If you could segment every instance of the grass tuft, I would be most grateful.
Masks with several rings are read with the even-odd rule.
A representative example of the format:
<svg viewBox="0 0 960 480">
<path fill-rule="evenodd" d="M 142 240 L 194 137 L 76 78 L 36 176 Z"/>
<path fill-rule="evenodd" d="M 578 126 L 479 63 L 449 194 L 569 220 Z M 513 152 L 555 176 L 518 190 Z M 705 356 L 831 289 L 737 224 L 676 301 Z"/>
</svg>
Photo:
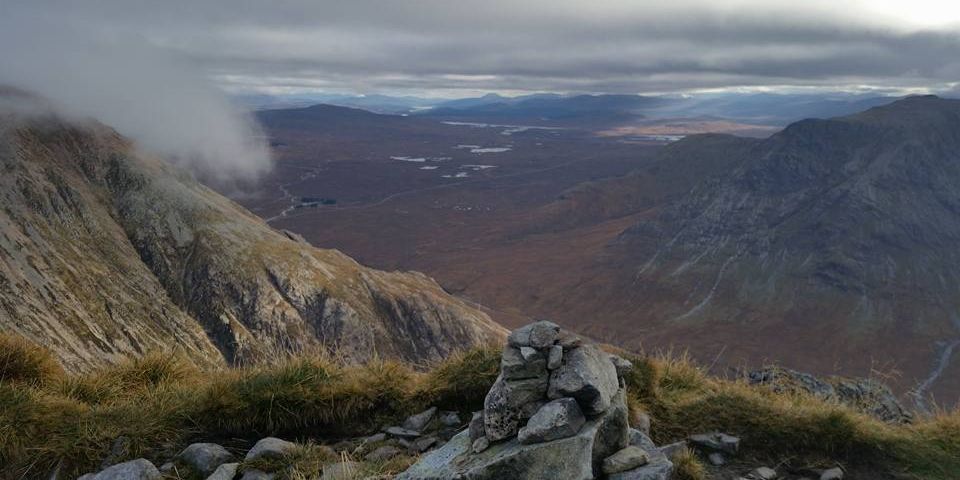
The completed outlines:
<svg viewBox="0 0 960 480">
<path fill-rule="evenodd" d="M 696 455 L 694 451 L 688 448 L 682 448 L 674 454 L 671 460 L 674 464 L 674 470 L 672 478 L 675 480 L 704 480 L 707 478 L 705 466 Z"/>
<path fill-rule="evenodd" d="M 0 383 L 16 383 L 36 385 L 44 384 L 63 377 L 64 371 L 50 352 L 46 349 L 39 346 L 20 336 L 10 334 L 0 333 Z"/>
<path fill-rule="evenodd" d="M 434 367 L 424 378 L 418 391 L 418 404 L 423 405 L 435 405 L 442 409 L 471 412 L 482 409 L 485 396 L 495 381 L 499 371 L 502 350 L 498 347 L 483 347 L 455 354 L 448 359 Z"/>
</svg>

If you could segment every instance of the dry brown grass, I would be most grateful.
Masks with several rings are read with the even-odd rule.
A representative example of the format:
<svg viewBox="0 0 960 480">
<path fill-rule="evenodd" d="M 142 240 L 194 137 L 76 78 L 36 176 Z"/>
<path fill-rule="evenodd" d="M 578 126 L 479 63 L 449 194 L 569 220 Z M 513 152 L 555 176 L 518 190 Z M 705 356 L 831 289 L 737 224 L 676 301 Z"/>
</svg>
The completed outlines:
<svg viewBox="0 0 960 480">
<path fill-rule="evenodd" d="M 48 368 L 17 368 L 18 374 L 0 382 L 0 478 L 36 478 L 60 463 L 68 475 L 95 470 L 118 435 L 130 438 L 129 458 L 143 457 L 163 462 L 192 440 L 218 438 L 256 439 L 269 434 L 304 441 L 370 434 L 373 429 L 431 405 L 467 412 L 478 409 L 497 372 L 499 350 L 484 348 L 456 355 L 424 374 L 391 361 L 375 361 L 365 365 L 345 365 L 327 356 L 311 355 L 287 359 L 270 366 L 201 371 L 176 355 L 160 353 L 87 375 L 69 377 Z M 632 357 L 636 367 L 627 379 L 631 409 L 650 414 L 653 438 L 663 444 L 701 431 L 722 430 L 742 437 L 744 456 L 779 460 L 830 459 L 852 465 L 867 463 L 914 478 L 945 480 L 960 470 L 960 413 L 944 413 L 908 426 L 887 425 L 844 407 L 799 394 L 778 394 L 769 390 L 706 376 L 700 367 L 683 356 Z M 312 468 L 329 460 L 326 448 L 307 445 L 292 462 L 300 466 L 290 471 L 309 477 Z M 9 365 L 48 365 L 35 348 L 18 348 L 27 359 L 7 359 Z M 414 458 L 403 457 L 379 466 L 364 466 L 386 474 L 404 469 Z"/>
<path fill-rule="evenodd" d="M 0 333 L 0 383 L 15 383 L 42 384 L 63 377 L 64 371 L 47 350 L 35 344 L 20 336 Z"/>
</svg>

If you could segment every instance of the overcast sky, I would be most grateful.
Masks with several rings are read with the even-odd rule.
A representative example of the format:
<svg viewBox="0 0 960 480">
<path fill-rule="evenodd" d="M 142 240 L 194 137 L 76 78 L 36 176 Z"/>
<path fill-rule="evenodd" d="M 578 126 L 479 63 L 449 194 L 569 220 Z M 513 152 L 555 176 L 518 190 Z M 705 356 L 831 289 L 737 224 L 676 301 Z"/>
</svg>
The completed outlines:
<svg viewBox="0 0 960 480">
<path fill-rule="evenodd" d="M 486 91 L 513 93 L 531 91 L 643 93 L 721 88 L 766 87 L 880 88 L 945 90 L 956 88 L 960 73 L 960 1 L 755 0 L 727 1 L 478 0 L 469 2 L 450 0 L 327 0 L 97 0 L 75 1 L 33 0 L 16 7 L 20 23 L 38 22 L 35 35 L 55 38 L 62 32 L 124 42 L 143 41 L 195 65 L 218 86 L 235 93 L 374 92 L 450 96 Z M 2 48 L 30 49 L 30 38 Z"/>
</svg>

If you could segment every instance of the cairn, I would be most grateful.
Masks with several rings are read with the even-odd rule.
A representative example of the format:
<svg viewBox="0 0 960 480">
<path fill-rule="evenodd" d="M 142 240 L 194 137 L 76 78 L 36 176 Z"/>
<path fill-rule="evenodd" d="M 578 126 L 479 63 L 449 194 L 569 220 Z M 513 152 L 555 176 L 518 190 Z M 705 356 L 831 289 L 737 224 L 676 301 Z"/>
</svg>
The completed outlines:
<svg viewBox="0 0 960 480">
<path fill-rule="evenodd" d="M 583 480 L 601 478 L 621 480 L 636 479 L 668 479 L 673 466 L 644 434 L 629 427 L 623 376 L 633 367 L 629 361 L 608 353 L 547 321 L 540 321 L 513 331 L 509 336 L 501 358 L 500 373 L 485 399 L 483 410 L 474 413 L 468 429 L 396 478 L 410 480 L 467 478 L 486 479 L 504 479 Z"/>
</svg>

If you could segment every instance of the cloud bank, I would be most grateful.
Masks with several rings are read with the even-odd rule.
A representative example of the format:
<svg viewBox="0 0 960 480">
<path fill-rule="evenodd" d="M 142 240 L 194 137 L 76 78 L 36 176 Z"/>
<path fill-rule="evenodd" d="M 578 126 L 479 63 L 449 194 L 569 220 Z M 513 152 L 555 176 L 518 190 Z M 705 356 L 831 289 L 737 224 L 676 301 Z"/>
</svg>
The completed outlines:
<svg viewBox="0 0 960 480">
<path fill-rule="evenodd" d="M 233 91 L 280 93 L 316 90 L 360 92 L 431 93 L 486 90 L 638 93 L 701 89 L 791 85 L 854 88 L 870 87 L 914 89 L 937 88 L 960 77 L 960 3 L 932 0 L 781 1 L 777 0 L 674 0 L 670 2 L 633 0 L 489 0 L 468 2 L 444 0 L 276 0 L 268 2 L 257 0 L 96 0 L 81 2 L 33 0 L 34 8 L 92 29 L 133 32 L 197 62 L 222 86 Z"/>
<path fill-rule="evenodd" d="M 170 51 L 158 47 L 140 36 L 127 32 L 99 27 L 97 23 L 74 24 L 62 20 L 59 12 L 47 11 L 38 3 L 27 6 L 5 6 L 0 22 L 0 84 L 22 88 L 47 99 L 58 109 L 69 115 L 95 118 L 134 140 L 144 149 L 161 154 L 207 180 L 221 182 L 253 179 L 270 168 L 270 157 L 262 136 L 248 115 L 229 102 L 222 91 L 211 85 L 201 70 Z"/>
</svg>

